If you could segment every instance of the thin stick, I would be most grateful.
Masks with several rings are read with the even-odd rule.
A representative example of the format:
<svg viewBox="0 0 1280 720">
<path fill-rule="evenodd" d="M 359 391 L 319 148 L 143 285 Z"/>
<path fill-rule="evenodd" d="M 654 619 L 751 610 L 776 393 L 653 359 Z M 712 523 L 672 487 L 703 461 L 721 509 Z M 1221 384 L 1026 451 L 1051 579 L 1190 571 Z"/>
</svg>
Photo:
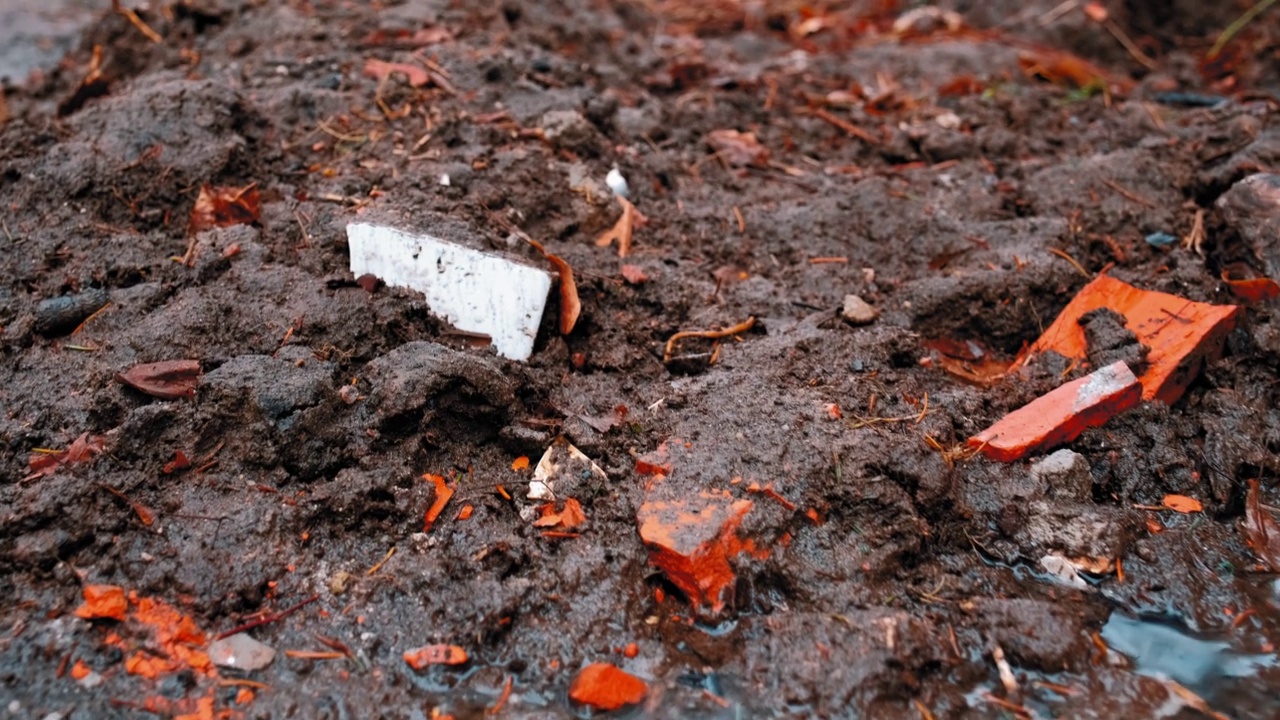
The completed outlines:
<svg viewBox="0 0 1280 720">
<path fill-rule="evenodd" d="M 276 614 L 252 621 L 215 636 L 212 640 L 220 640 L 235 634 L 242 632 L 283 619 L 309 604 L 319 599 L 320 595 L 316 594 L 287 609 Z"/>
<path fill-rule="evenodd" d="M 163 42 L 163 38 L 153 29 L 142 20 L 133 9 L 124 7 L 116 3 L 115 10 L 122 15 L 153 43 L 159 44 Z"/>
<path fill-rule="evenodd" d="M 1156 209 L 1157 205 L 1150 201 L 1108 179 L 1102 179 L 1101 182 L 1122 196 L 1131 201 L 1149 208 Z"/>
<path fill-rule="evenodd" d="M 1108 18 L 1102 24 L 1131 55 L 1134 59 L 1147 68 L 1151 70 L 1158 70 L 1158 65 L 1153 59 L 1146 55 L 1122 29 L 1112 20 Z"/>
<path fill-rule="evenodd" d="M 666 344 L 663 359 L 664 363 L 669 362 L 676 342 L 681 339 L 697 337 L 698 338 L 717 339 L 729 337 L 746 331 L 752 328 L 757 320 L 753 317 L 749 317 L 746 321 L 723 330 L 715 331 L 684 331 L 678 332 L 670 337 Z"/>
<path fill-rule="evenodd" d="M 1083 276 L 1088 279 L 1092 279 L 1092 275 L 1077 261 L 1074 258 L 1064 251 L 1056 248 L 1048 248 L 1048 251 L 1066 260 Z"/>
<path fill-rule="evenodd" d="M 1246 25 L 1276 2 L 1276 0 L 1261 0 L 1244 13 L 1227 27 L 1219 36 L 1207 56 L 1210 59 L 1216 58 L 1228 42 Z"/>
</svg>

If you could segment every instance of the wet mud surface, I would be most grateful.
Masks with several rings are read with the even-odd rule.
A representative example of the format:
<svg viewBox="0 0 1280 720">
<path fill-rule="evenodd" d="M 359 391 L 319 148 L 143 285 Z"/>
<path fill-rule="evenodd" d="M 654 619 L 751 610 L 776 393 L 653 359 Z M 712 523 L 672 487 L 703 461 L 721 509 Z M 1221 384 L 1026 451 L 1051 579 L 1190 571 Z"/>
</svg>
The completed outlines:
<svg viewBox="0 0 1280 720">
<path fill-rule="evenodd" d="M 104 11 L 64 61 L 6 89 L 0 167 L 0 717 L 565 718 L 591 714 L 568 697 L 579 668 L 608 661 L 647 682 L 647 697 L 623 716 L 663 718 L 1199 717 L 1206 707 L 1234 718 L 1273 718 L 1279 711 L 1280 584 L 1245 539 L 1247 481 L 1259 478 L 1263 505 L 1280 505 L 1275 299 L 1246 305 L 1221 278 L 1224 272 L 1269 272 L 1265 208 L 1217 203 L 1247 175 L 1280 168 L 1273 65 L 1274 14 L 1248 28 L 1230 68 L 1198 67 L 1214 36 L 1236 13 L 1189 3 L 1108 3 L 1109 22 L 1140 39 L 1158 69 L 1145 69 L 1100 23 L 1051 3 L 960 3 L 961 27 L 936 14 L 895 32 L 896 3 L 562 2 L 225 2 L 139 11 L 155 42 L 125 16 Z M 1007 363 L 1038 337 L 1089 278 L 1102 270 L 1137 287 L 1242 309 L 1239 324 L 1174 405 L 1147 402 L 1080 436 L 1054 468 L 992 461 L 964 450 L 965 439 L 1085 369 L 1048 356 L 1000 378 L 979 369 Z M 583 311 L 572 334 L 560 335 L 555 292 L 528 363 L 509 361 L 433 316 L 419 294 L 358 281 L 349 271 L 345 223 L 374 216 L 543 266 L 523 232 L 574 267 Z M 139 657 L 171 660 L 174 650 L 142 621 L 77 618 L 86 585 L 110 585 L 173 606 L 210 639 L 240 627 L 277 652 L 266 668 L 139 672 Z M 655 565 L 642 519 L 686 517 L 738 524 L 717 541 L 689 529 L 678 542 L 723 542 L 729 571 L 694 587 Z M 579 449 L 554 492 L 580 504 L 586 523 L 558 532 L 527 493 L 540 458 L 560 437 Z M 194 359 L 202 373 L 192 397 L 155 398 L 116 379 L 138 363 Z M 192 232 L 200 188 L 252 186 L 261 207 L 247 223 Z M 1089 365 L 1145 362 L 1147 351 L 1112 311 L 1088 318 Z M 644 216 L 627 257 L 594 242 L 622 213 L 604 179 L 617 166 Z M 1098 64 L 1111 80 L 1082 90 L 1058 67 L 1026 72 L 1056 47 Z M 467 662 L 411 668 L 403 653 L 435 643 L 464 648 Z M 1095 562 L 1077 587 L 1044 569 L 1049 555 Z M 677 331 L 726 329 L 752 318 L 752 326 L 729 337 L 669 340 Z M 1161 101 L 1172 91 L 1223 96 L 1207 107 Z M 851 323 L 840 316 L 850 293 L 876 309 Z M 1199 498 L 1203 512 L 1165 510 L 1166 495 Z M 407 64 L 414 72 L 366 73 L 368 59 Z M 445 486 L 454 492 L 432 522 L 423 520 Z M 1200 250 L 1182 246 L 1201 218 Z"/>
</svg>

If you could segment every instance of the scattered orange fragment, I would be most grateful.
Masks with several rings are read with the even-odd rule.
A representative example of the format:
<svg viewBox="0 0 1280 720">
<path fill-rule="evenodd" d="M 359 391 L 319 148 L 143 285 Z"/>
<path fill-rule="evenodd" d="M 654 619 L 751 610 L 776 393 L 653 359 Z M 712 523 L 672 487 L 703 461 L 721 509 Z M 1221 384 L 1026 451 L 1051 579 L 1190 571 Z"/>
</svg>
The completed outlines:
<svg viewBox="0 0 1280 720">
<path fill-rule="evenodd" d="M 573 702 L 602 711 L 610 711 L 637 704 L 643 701 L 648 693 L 647 684 L 642 680 L 624 671 L 609 663 L 595 663 L 582 669 L 574 679 L 569 689 L 569 697 Z"/>
<path fill-rule="evenodd" d="M 470 519 L 473 513 L 474 509 L 473 505 L 467 504 L 460 510 L 457 519 L 464 521 Z"/>
<path fill-rule="evenodd" d="M 570 530 L 578 527 L 586 521 L 585 514 L 579 502 L 573 498 L 567 498 L 564 502 L 563 509 L 556 513 L 553 502 L 543 506 L 542 516 L 534 522 L 534 527 L 558 528 L 565 530 Z"/>
<path fill-rule="evenodd" d="M 745 499 L 735 500 L 725 492 L 701 491 L 698 496 L 685 500 L 644 502 L 637 515 L 641 538 L 649 549 L 649 562 L 662 569 L 667 578 L 686 595 L 694 606 L 709 605 L 713 613 L 721 612 L 727 601 L 726 593 L 735 583 L 735 574 L 728 559 L 745 552 L 758 556 L 767 556 L 767 551 L 758 551 L 752 541 L 739 539 L 737 529 L 754 503 Z"/>
<path fill-rule="evenodd" d="M 1084 377 L 1063 385 L 1005 416 L 987 429 L 968 440 L 968 445 L 994 460 L 1012 462 L 1032 453 L 1072 441 L 1088 428 L 1104 424 L 1112 417 L 1138 404 L 1142 395 L 1142 386 L 1124 362 L 1118 361 Z"/>
<path fill-rule="evenodd" d="M 235 703 L 242 706 L 251 703 L 255 698 L 255 693 L 248 688 L 240 688 L 237 692 Z"/>
<path fill-rule="evenodd" d="M 626 645 L 623 651 L 624 656 L 628 658 L 636 658 L 639 652 L 638 643 L 632 642 Z"/>
<path fill-rule="evenodd" d="M 1165 507 L 1180 513 L 1195 513 L 1203 511 L 1203 507 L 1201 502 L 1193 498 L 1181 495 L 1173 494 L 1169 494 L 1164 496 L 1162 503 Z"/>
<path fill-rule="evenodd" d="M 81 680 L 90 675 L 91 669 L 81 660 L 76 660 L 70 671 L 71 677 L 75 680 Z"/>
<path fill-rule="evenodd" d="M 121 587 L 110 585 L 85 585 L 82 590 L 84 602 L 75 612 L 76 616 L 85 619 L 105 619 L 124 620 L 128 607 L 124 591 Z"/>
<path fill-rule="evenodd" d="M 1052 350 L 1071 360 L 1084 361 L 1087 355 L 1087 345 L 1079 317 L 1098 308 L 1107 307 L 1125 316 L 1127 328 L 1137 336 L 1138 341 L 1149 347 L 1148 370 L 1141 376 L 1142 398 L 1172 404 L 1177 401 L 1205 362 L 1219 357 L 1226 336 L 1235 325 L 1239 308 L 1235 306 L 1214 306 L 1163 293 L 1142 290 L 1102 274 L 1081 289 L 1054 322 L 1020 358 L 1017 364 L 1025 364 L 1033 355 Z"/>
<path fill-rule="evenodd" d="M 520 456 L 511 463 L 511 469 L 514 471 L 520 471 L 528 468 L 530 464 L 530 459 L 526 456 Z"/>
<path fill-rule="evenodd" d="M 435 498 L 425 515 L 423 533 L 430 531 L 434 523 L 454 493 L 454 489 L 447 484 L 444 477 L 428 473 L 423 475 L 423 478 L 433 483 L 435 487 Z"/>
<path fill-rule="evenodd" d="M 455 645 L 437 644 L 420 647 L 414 650 L 406 651 L 403 655 L 404 661 L 416 670 L 420 670 L 431 665 L 439 664 L 448 665 L 459 665 L 468 662 L 468 655 L 464 649 Z"/>
</svg>

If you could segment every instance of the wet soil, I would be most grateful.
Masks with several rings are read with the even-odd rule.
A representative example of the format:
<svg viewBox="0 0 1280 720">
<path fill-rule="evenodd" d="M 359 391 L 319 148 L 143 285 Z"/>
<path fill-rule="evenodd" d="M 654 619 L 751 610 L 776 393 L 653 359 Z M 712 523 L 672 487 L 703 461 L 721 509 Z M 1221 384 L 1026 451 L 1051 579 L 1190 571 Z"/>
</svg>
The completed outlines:
<svg viewBox="0 0 1280 720">
<path fill-rule="evenodd" d="M 949 30 L 940 15 L 895 34 L 898 3 L 674 2 L 242 2 L 218 0 L 139 12 L 159 43 L 122 15 L 103 11 L 64 61 L 4 90 L 9 117 L 0 134 L 0 712 L 8 717 L 141 718 L 148 699 L 208 699 L 235 718 L 482 718 L 511 683 L 499 716 L 586 717 L 565 693 L 579 667 L 610 661 L 650 683 L 636 717 L 1195 717 L 1168 677 L 1232 718 L 1273 718 L 1280 712 L 1280 589 L 1241 535 L 1247 479 L 1261 478 L 1264 504 L 1279 505 L 1280 424 L 1273 301 L 1248 307 L 1225 349 L 1173 407 L 1146 403 L 1071 443 L 1089 464 L 1081 492 L 1062 492 L 1026 463 L 998 464 L 957 450 L 968 437 L 1082 369 L 1048 363 L 981 385 L 950 374 L 927 342 L 942 340 L 1011 361 L 1096 272 L 1200 302 L 1238 303 L 1219 276 L 1228 263 L 1264 267 L 1214 201 L 1248 173 L 1280 167 L 1272 13 L 1247 29 L 1229 63 L 1198 63 L 1234 12 L 1185 2 L 1105 3 L 1113 25 L 1137 37 L 1156 69 L 1145 68 L 1100 24 L 1055 2 L 958 3 L 965 27 Z M 561 337 L 554 300 L 528 363 L 505 361 L 433 316 L 419 294 L 358 283 L 348 270 L 345 223 L 379 213 L 409 227 L 542 263 L 511 228 L 536 238 L 575 268 L 583 311 L 574 331 Z M 110 584 L 178 606 L 211 636 L 263 619 L 250 633 L 279 652 L 267 669 L 145 678 L 126 672 L 118 640 L 147 645 L 136 627 L 74 617 L 85 584 Z M 752 501 L 739 532 L 762 551 L 738 555 L 724 610 L 695 607 L 650 562 L 635 519 L 645 501 L 694 497 L 708 490 Z M 562 435 L 605 471 L 573 486 L 588 523 L 566 537 L 534 527 L 526 492 L 537 458 Z M 115 375 L 139 363 L 196 359 L 205 373 L 192 399 L 156 399 L 118 383 Z M 253 223 L 190 233 L 199 188 L 256 185 L 262 211 Z M 1113 75 L 1105 93 L 1027 75 L 1018 59 L 1056 48 L 1078 54 Z M 603 178 L 616 165 L 645 216 L 628 258 L 594 242 L 620 215 Z M 103 437 L 104 453 L 30 479 L 32 453 L 67 448 L 83 433 Z M 1050 554 L 1113 561 L 1081 589 L 1057 583 L 1038 561 Z M 1143 358 L 1115 317 L 1092 322 L 1101 357 Z M 464 647 L 468 663 L 412 670 L 402 653 L 435 642 Z M 756 325 L 731 339 L 683 341 L 671 363 L 663 355 L 674 332 L 726 328 L 751 318 Z M 767 153 L 712 151 L 715 130 L 753 132 Z M 428 530 L 423 522 L 437 489 L 423 474 L 443 475 L 457 491 Z M 365 74 L 368 58 L 414 65 L 427 80 Z M 1189 233 L 1203 210 L 1204 253 L 1144 238 Z M 880 310 L 868 325 L 839 318 L 848 293 Z M 1201 499 L 1203 514 L 1152 510 L 1169 493 Z M 287 657 L 284 650 L 331 650 L 317 636 L 339 640 L 351 658 Z M 1160 101 L 1170 91 L 1225 96 L 1209 108 Z M 636 458 L 662 452 L 666 476 L 638 472 Z M 1012 667 L 1016 690 L 1001 682 L 996 647 Z M 102 79 L 80 90 L 99 46 Z M 193 467 L 166 469 L 180 451 Z"/>
</svg>

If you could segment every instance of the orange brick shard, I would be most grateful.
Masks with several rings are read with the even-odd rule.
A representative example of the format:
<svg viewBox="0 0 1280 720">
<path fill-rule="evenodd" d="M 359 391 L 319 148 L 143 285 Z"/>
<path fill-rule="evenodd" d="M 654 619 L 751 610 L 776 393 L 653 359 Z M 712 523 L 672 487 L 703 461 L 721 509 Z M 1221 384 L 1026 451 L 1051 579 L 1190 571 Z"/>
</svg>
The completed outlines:
<svg viewBox="0 0 1280 720">
<path fill-rule="evenodd" d="M 642 680 L 624 671 L 609 663 L 595 663 L 582 669 L 574 679 L 569 689 L 569 696 L 575 703 L 588 706 L 600 711 L 610 711 L 637 704 L 643 701 L 648 692 L 647 684 Z"/>
<path fill-rule="evenodd" d="M 690 500 L 650 501 L 642 505 L 637 516 L 641 538 L 649 549 L 649 561 L 661 569 L 669 580 L 682 591 L 694 606 L 709 605 L 713 613 L 721 612 L 726 603 L 726 592 L 736 581 L 735 573 L 729 562 L 730 558 L 744 552 L 756 553 L 754 543 L 738 538 L 737 529 L 754 503 L 745 499 L 735 500 L 726 493 L 702 492 Z"/>
<path fill-rule="evenodd" d="M 1220 356 L 1225 337 L 1236 324 L 1238 306 L 1218 306 L 1196 302 L 1165 293 L 1142 290 L 1102 274 L 1081 289 L 1054 322 L 1024 354 L 1019 363 L 1024 365 L 1033 355 L 1052 350 L 1070 359 L 1085 360 L 1087 347 L 1085 336 L 1078 319 L 1087 313 L 1105 306 L 1125 316 L 1127 328 L 1137 336 L 1138 341 L 1149 347 L 1148 369 L 1140 378 L 1143 399 L 1171 404 L 1177 401 L 1205 363 Z"/>
<path fill-rule="evenodd" d="M 118 586 L 106 585 L 85 585 L 82 590 L 84 602 L 75 612 L 76 616 L 85 619 L 105 619 L 124 620 L 128 606 L 124 590 Z"/>
<path fill-rule="evenodd" d="M 968 444 L 994 460 L 1012 462 L 1032 453 L 1075 440 L 1085 429 L 1103 424 L 1112 417 L 1138 404 L 1142 400 L 1143 386 L 1123 361 L 1118 361 L 1084 377 L 1063 385 L 1009 414 L 981 433 L 969 439 Z"/>
</svg>

